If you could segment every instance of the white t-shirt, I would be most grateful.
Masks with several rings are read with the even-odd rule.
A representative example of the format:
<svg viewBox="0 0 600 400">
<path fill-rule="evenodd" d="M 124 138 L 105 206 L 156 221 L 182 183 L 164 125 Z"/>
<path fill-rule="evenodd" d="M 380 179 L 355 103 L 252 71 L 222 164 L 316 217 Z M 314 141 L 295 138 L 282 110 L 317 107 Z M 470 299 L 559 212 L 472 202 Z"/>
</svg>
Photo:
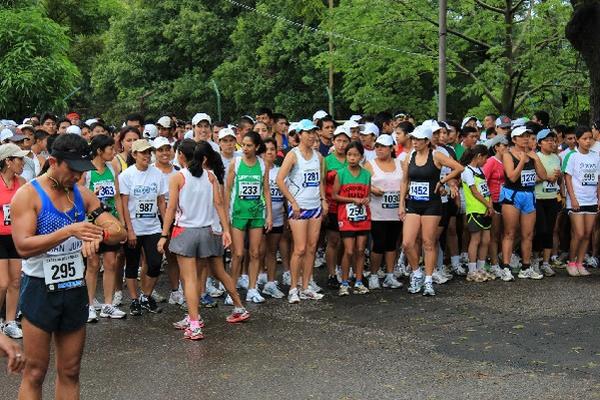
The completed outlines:
<svg viewBox="0 0 600 400">
<path fill-rule="evenodd" d="M 466 167 L 462 173 L 461 174 L 461 180 L 465 183 L 466 183 L 468 187 L 475 185 L 475 176 L 473 172 L 474 171 L 482 175 L 484 175 L 481 169 L 480 168 L 472 167 Z"/>
<path fill-rule="evenodd" d="M 151 164 L 146 171 L 139 171 L 136 166 L 132 165 L 119 175 L 120 194 L 129 196 L 128 203 L 128 209 L 134 231 L 137 236 L 156 234 L 162 231 L 161 224 L 159 219 L 158 200 L 158 196 L 165 196 L 168 190 L 165 184 L 162 172 Z"/>
<path fill-rule="evenodd" d="M 376 154 L 375 150 L 364 149 L 364 163 L 368 162 L 366 161 L 371 161 L 375 159 L 376 158 Z"/>
<path fill-rule="evenodd" d="M 571 154 L 567 161 L 565 169 L 565 173 L 570 175 L 575 196 L 580 206 L 589 206 L 598 204 L 597 192 L 598 178 L 600 171 L 600 156 L 598 153 L 591 151 L 584 155 L 577 150 L 575 153 Z M 571 199 L 568 193 L 566 202 L 567 208 L 571 208 Z"/>
</svg>

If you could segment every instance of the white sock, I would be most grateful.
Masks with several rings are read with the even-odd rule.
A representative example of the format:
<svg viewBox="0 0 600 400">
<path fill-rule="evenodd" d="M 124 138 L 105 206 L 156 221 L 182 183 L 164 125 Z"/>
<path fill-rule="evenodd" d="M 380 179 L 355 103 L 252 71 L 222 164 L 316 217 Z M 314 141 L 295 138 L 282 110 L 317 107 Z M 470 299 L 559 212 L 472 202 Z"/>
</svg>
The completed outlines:
<svg viewBox="0 0 600 400">
<path fill-rule="evenodd" d="M 477 269 L 479 269 L 479 270 L 484 268 L 485 264 L 485 260 L 477 260 Z"/>
<path fill-rule="evenodd" d="M 468 265 L 468 272 L 471 273 L 475 273 L 477 268 L 476 267 L 476 263 L 474 262 L 469 262 Z"/>
<path fill-rule="evenodd" d="M 387 279 L 391 279 L 394 278 L 394 274 L 392 273 L 386 273 L 386 277 Z"/>
<path fill-rule="evenodd" d="M 451 256 L 450 259 L 451 259 L 451 263 L 452 267 L 458 267 L 460 264 L 460 256 Z"/>
<path fill-rule="evenodd" d="M 491 268 L 495 269 L 500 268 L 499 265 L 500 264 L 495 264 L 491 266 L 493 267 Z"/>
<path fill-rule="evenodd" d="M 432 277 L 433 276 L 429 275 L 425 277 L 425 283 L 430 283 L 434 282 L 432 281 Z"/>
</svg>

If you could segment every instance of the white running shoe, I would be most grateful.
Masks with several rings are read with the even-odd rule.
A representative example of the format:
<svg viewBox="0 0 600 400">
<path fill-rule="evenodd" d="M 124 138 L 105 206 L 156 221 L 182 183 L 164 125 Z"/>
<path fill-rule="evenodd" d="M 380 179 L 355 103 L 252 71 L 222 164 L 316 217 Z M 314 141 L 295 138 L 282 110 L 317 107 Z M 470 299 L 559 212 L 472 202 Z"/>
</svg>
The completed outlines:
<svg viewBox="0 0 600 400">
<path fill-rule="evenodd" d="M 325 295 L 316 292 L 309 287 L 310 288 L 300 291 L 299 298 L 302 300 L 321 300 L 324 296 Z"/>
<path fill-rule="evenodd" d="M 248 290 L 249 284 L 249 276 L 244 274 L 240 276 L 237 283 L 237 288 L 241 288 L 247 290 Z"/>
<path fill-rule="evenodd" d="M 249 289 L 246 298 L 246 302 L 250 302 L 257 303 L 257 304 L 265 302 L 265 298 L 261 296 L 257 289 L 253 288 L 254 289 Z"/>
<path fill-rule="evenodd" d="M 126 317 L 126 313 L 110 304 L 107 304 L 103 305 L 99 315 L 102 318 L 121 319 Z"/>
<path fill-rule="evenodd" d="M 377 272 L 377 277 L 378 275 L 379 279 L 384 279 L 386 276 L 386 272 L 381 269 L 380 268 Z"/>
<path fill-rule="evenodd" d="M 171 291 L 168 301 L 169 304 L 174 305 L 181 305 L 185 302 L 185 298 L 182 292 L 178 290 L 174 291 Z"/>
<path fill-rule="evenodd" d="M 514 281 L 515 279 L 510 269 L 506 267 L 501 271 L 503 271 L 503 275 L 500 277 L 502 281 L 508 282 L 509 281 Z"/>
<path fill-rule="evenodd" d="M 549 264 L 542 264 L 540 268 L 541 271 L 545 276 L 550 277 L 555 275 L 555 271 L 553 270 Z"/>
<path fill-rule="evenodd" d="M 598 268 L 598 261 L 596 257 L 594 256 L 586 255 L 584 259 L 584 265 L 585 265 L 592 268 Z"/>
<path fill-rule="evenodd" d="M 23 335 L 21 328 L 17 325 L 16 321 L 8 321 L 3 325 L 2 330 L 2 332 L 7 336 L 13 339 L 20 339 L 24 336 Z"/>
<path fill-rule="evenodd" d="M 521 266 L 521 258 L 517 255 L 513 253 L 511 256 L 510 265 L 512 269 L 520 268 Z"/>
<path fill-rule="evenodd" d="M 423 286 L 424 282 L 424 276 L 417 277 L 413 272 L 410 277 L 410 285 L 408 288 L 409 293 L 414 294 L 420 292 Z"/>
<path fill-rule="evenodd" d="M 257 285 L 263 285 L 267 284 L 268 280 L 267 274 L 263 272 L 258 274 L 257 283 Z"/>
<path fill-rule="evenodd" d="M 206 293 L 211 297 L 216 298 L 221 297 L 224 293 L 224 291 L 215 286 L 214 283 L 210 285 L 209 286 L 207 282 L 206 289 Z"/>
<path fill-rule="evenodd" d="M 380 283 L 379 280 L 379 276 L 376 274 L 371 274 L 368 279 L 368 289 L 371 290 L 381 289 Z M 356 287 L 355 290 L 356 292 Z"/>
<path fill-rule="evenodd" d="M 317 293 L 319 293 L 323 292 L 323 289 L 317 284 L 316 283 L 312 277 L 311 279 L 308 286 L 311 290 Z"/>
<path fill-rule="evenodd" d="M 362 284 L 355 284 L 354 288 L 353 289 L 353 293 L 359 295 L 369 294 L 369 289 L 365 286 Z"/>
<path fill-rule="evenodd" d="M 337 265 L 335 270 L 337 282 L 341 284 L 342 280 L 342 273 L 341 266 Z"/>
<path fill-rule="evenodd" d="M 224 305 L 230 306 L 234 306 L 233 300 L 229 294 L 228 293 L 224 301 Z"/>
<path fill-rule="evenodd" d="M 338 290 L 338 296 L 342 297 L 343 296 L 348 296 L 350 295 L 349 286 L 345 285 L 340 285 L 339 289 Z"/>
<path fill-rule="evenodd" d="M 544 276 L 541 274 L 536 272 L 533 268 L 534 267 L 529 267 L 528 269 L 519 271 L 518 276 L 518 278 L 523 279 L 531 279 L 538 280 L 543 279 Z"/>
<path fill-rule="evenodd" d="M 91 305 L 93 306 L 96 311 L 98 311 L 102 308 L 102 304 L 95 298 L 94 298 Z"/>
<path fill-rule="evenodd" d="M 435 296 L 435 292 L 433 286 L 434 285 L 430 282 L 425 282 L 423 288 L 423 296 Z"/>
<path fill-rule="evenodd" d="M 504 274 L 503 268 L 502 270 L 499 265 L 492 265 L 490 268 L 490 272 L 494 274 L 497 278 L 502 278 Z"/>
<path fill-rule="evenodd" d="M 442 275 L 436 270 L 434 270 L 434 271 L 432 274 L 432 278 L 434 283 L 439 284 L 443 284 L 447 282 L 449 280 Z"/>
<path fill-rule="evenodd" d="M 459 276 L 466 276 L 467 274 L 467 272 L 463 266 L 459 265 L 455 266 L 453 266 L 452 269 L 454 273 L 455 274 Z"/>
<path fill-rule="evenodd" d="M 393 274 L 391 275 L 386 275 L 382 286 L 385 288 L 391 288 L 393 289 L 400 288 L 404 285 L 403 284 L 397 280 L 395 276 Z"/>
<path fill-rule="evenodd" d="M 325 253 L 322 249 L 318 249 L 317 252 L 314 263 L 314 268 L 321 268 L 326 262 L 325 257 Z"/>
<path fill-rule="evenodd" d="M 122 305 L 123 297 L 123 292 L 120 290 L 115 291 L 115 292 L 113 296 L 112 303 L 113 306 L 117 307 L 121 305 Z"/>
<path fill-rule="evenodd" d="M 282 281 L 283 285 L 288 286 L 292 285 L 291 284 L 291 275 L 289 269 L 288 271 L 284 271 L 284 272 L 282 275 Z"/>
<path fill-rule="evenodd" d="M 98 322 L 98 318 L 96 310 L 93 306 L 89 306 L 88 309 L 88 317 L 87 322 L 89 323 L 93 323 Z"/>
<path fill-rule="evenodd" d="M 158 293 L 156 290 L 153 290 L 151 297 L 156 301 L 154 302 L 161 303 L 166 302 L 167 298 Z"/>
<path fill-rule="evenodd" d="M 267 282 L 264 286 L 262 290 L 262 293 L 269 296 L 273 298 L 280 299 L 284 297 L 285 297 L 284 293 L 278 288 L 276 280 L 272 282 Z"/>
<path fill-rule="evenodd" d="M 293 304 L 301 303 L 300 302 L 300 298 L 298 294 L 298 292 L 299 292 L 297 288 L 292 288 L 289 290 L 288 299 L 288 303 Z"/>
</svg>

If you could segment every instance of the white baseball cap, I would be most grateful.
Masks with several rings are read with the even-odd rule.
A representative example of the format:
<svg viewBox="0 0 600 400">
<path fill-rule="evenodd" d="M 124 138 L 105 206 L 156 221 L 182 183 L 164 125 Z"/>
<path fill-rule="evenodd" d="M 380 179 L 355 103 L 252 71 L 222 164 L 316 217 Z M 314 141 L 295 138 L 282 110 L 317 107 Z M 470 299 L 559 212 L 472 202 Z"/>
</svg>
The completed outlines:
<svg viewBox="0 0 600 400">
<path fill-rule="evenodd" d="M 334 132 L 333 135 L 334 138 L 342 134 L 347 136 L 349 139 L 351 135 L 348 127 L 344 125 L 341 125 L 337 127 Z"/>
<path fill-rule="evenodd" d="M 479 128 L 483 127 L 482 126 L 481 122 L 474 116 L 468 116 L 464 118 L 461 125 L 461 129 L 463 129 L 467 123 L 468 122 L 471 120 L 475 120 L 476 122 L 476 126 Z"/>
<path fill-rule="evenodd" d="M 351 115 L 349 119 L 349 120 L 354 121 L 358 123 L 362 118 L 362 116 L 360 115 Z"/>
<path fill-rule="evenodd" d="M 158 130 L 155 124 L 146 124 L 144 127 L 143 133 L 143 137 L 153 139 L 157 137 L 158 135 Z"/>
<path fill-rule="evenodd" d="M 379 136 L 380 131 L 378 127 L 374 123 L 369 122 L 365 123 L 364 128 L 360 133 L 364 135 L 368 135 L 371 134 L 375 135 L 375 137 Z"/>
<path fill-rule="evenodd" d="M 4 142 L 13 136 L 13 132 L 9 129 L 8 128 L 4 128 L 0 133 L 0 143 L 2 143 Z"/>
<path fill-rule="evenodd" d="M 67 127 L 66 132 L 68 134 L 75 134 L 81 136 L 81 130 L 79 126 L 75 125 L 69 125 L 71 126 Z"/>
<path fill-rule="evenodd" d="M 431 129 L 432 133 L 434 133 L 442 128 L 442 126 L 436 121 L 438 120 L 430 119 L 432 120 L 427 120 L 422 123 L 422 125 L 427 127 Z"/>
<path fill-rule="evenodd" d="M 172 144 L 167 138 L 160 136 L 159 136 L 152 141 L 152 146 L 154 149 L 158 149 L 164 146 L 172 146 Z"/>
<path fill-rule="evenodd" d="M 432 130 L 428 127 L 423 125 L 419 125 L 409 135 L 410 136 L 416 139 L 426 139 L 431 140 L 432 138 Z"/>
<path fill-rule="evenodd" d="M 193 130 L 191 130 L 187 131 L 184 135 L 184 139 L 192 139 L 194 138 L 194 134 Z"/>
<path fill-rule="evenodd" d="M 220 130 L 218 136 L 218 140 L 224 139 L 225 137 L 230 136 L 234 138 L 236 138 L 235 132 L 231 129 L 232 128 L 227 127 Z"/>
<path fill-rule="evenodd" d="M 523 118 L 518 118 L 512 121 L 511 124 L 512 129 L 515 129 L 513 128 L 524 126 L 528 121 L 527 119 L 522 117 Z"/>
<path fill-rule="evenodd" d="M 382 135 L 378 137 L 375 143 L 378 144 L 385 146 L 392 146 L 396 143 L 395 142 L 391 135 L 387 134 L 382 134 Z"/>
<path fill-rule="evenodd" d="M 291 131 L 296 131 L 297 127 L 298 127 L 298 123 L 296 122 L 294 122 L 290 124 L 288 128 L 288 133 L 293 132 Z"/>
<path fill-rule="evenodd" d="M 360 125 L 357 121 L 353 120 L 347 120 L 343 125 L 347 127 L 349 129 L 357 128 L 361 126 Z"/>
<path fill-rule="evenodd" d="M 156 125 L 159 125 L 164 128 L 171 128 L 172 126 L 172 122 L 171 118 L 167 116 L 162 116 L 164 117 L 159 118 Z"/>
<path fill-rule="evenodd" d="M 99 121 L 95 118 L 91 118 L 93 119 L 89 119 L 85 121 L 85 125 L 90 126 L 93 124 L 98 122 Z"/>
<path fill-rule="evenodd" d="M 522 135 L 526 133 L 533 133 L 532 130 L 529 129 L 524 126 L 519 126 L 514 129 L 513 129 L 511 133 L 511 137 L 517 137 Z"/>
<path fill-rule="evenodd" d="M 211 126 L 212 124 L 212 120 L 210 116 L 208 114 L 204 113 L 196 113 L 192 119 L 192 125 L 195 126 L 202 121 L 207 121 Z"/>
<path fill-rule="evenodd" d="M 317 110 L 313 115 L 312 120 L 319 120 L 328 116 L 329 115 L 326 111 L 322 110 Z"/>
</svg>

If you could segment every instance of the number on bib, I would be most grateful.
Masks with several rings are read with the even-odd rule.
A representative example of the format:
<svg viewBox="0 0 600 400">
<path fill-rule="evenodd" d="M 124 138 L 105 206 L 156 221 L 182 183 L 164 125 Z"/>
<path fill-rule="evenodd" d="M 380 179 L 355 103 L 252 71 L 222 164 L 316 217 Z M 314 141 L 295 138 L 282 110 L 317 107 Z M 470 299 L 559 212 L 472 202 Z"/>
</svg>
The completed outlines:
<svg viewBox="0 0 600 400">
<path fill-rule="evenodd" d="M 429 201 L 430 194 L 429 191 L 429 182 L 419 182 L 411 181 L 409 189 L 409 196 L 411 200 L 420 201 Z"/>
<path fill-rule="evenodd" d="M 136 209 L 135 218 L 156 218 L 157 215 L 156 210 L 156 199 L 150 200 L 138 200 L 136 205 Z"/>
<path fill-rule="evenodd" d="M 319 171 L 306 171 L 308 172 L 304 172 L 304 179 L 303 186 L 306 187 L 315 187 L 319 186 L 320 180 L 320 175 Z"/>
<path fill-rule="evenodd" d="M 255 200 L 260 198 L 260 182 L 251 182 L 243 181 L 239 183 L 239 198 L 245 200 Z"/>
<path fill-rule="evenodd" d="M 47 290 L 51 292 L 70 289 L 85 286 L 85 267 L 83 262 L 83 258 L 80 252 L 56 256 L 47 256 L 43 261 L 44 277 Z"/>
<path fill-rule="evenodd" d="M 581 182 L 582 186 L 597 186 L 598 182 L 598 177 L 596 171 L 584 170 Z"/>
<path fill-rule="evenodd" d="M 94 184 L 94 191 L 99 199 L 112 198 L 115 196 L 116 191 L 114 182 L 110 181 L 107 181 L 103 182 L 98 182 Z"/>
<path fill-rule="evenodd" d="M 382 197 L 382 208 L 385 209 L 395 209 L 399 208 L 399 197 L 400 195 L 398 191 L 393 191 L 391 192 L 384 192 L 383 196 Z"/>
<path fill-rule="evenodd" d="M 521 185 L 524 187 L 530 187 L 535 185 L 536 181 L 536 174 L 535 170 L 523 170 L 521 173 Z"/>
<path fill-rule="evenodd" d="M 346 211 L 348 220 L 352 222 L 356 222 L 365 221 L 367 217 L 366 207 L 362 205 L 357 205 L 349 202 L 346 206 Z"/>
<path fill-rule="evenodd" d="M 272 202 L 283 202 L 283 195 L 281 191 L 278 186 L 274 185 L 273 185 L 271 186 L 270 187 L 270 193 Z"/>
<path fill-rule="evenodd" d="M 483 197 L 488 197 L 490 196 L 490 192 L 488 187 L 487 182 L 479 182 L 478 186 L 478 190 Z"/>
<path fill-rule="evenodd" d="M 3 207 L 3 211 L 4 219 L 3 224 L 4 222 L 4 226 L 8 226 L 11 225 L 10 206 L 10 204 L 5 204 L 1 207 Z"/>
</svg>

